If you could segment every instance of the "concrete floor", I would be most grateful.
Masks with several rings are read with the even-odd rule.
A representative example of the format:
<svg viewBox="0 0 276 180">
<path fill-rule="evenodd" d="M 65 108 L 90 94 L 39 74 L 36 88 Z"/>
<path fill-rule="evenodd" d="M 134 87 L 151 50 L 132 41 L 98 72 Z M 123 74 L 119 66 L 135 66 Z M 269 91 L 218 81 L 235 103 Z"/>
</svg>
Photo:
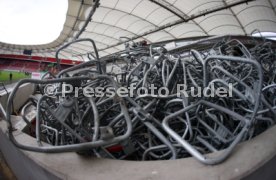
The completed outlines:
<svg viewBox="0 0 276 180">
<path fill-rule="evenodd" d="M 259 179 L 266 180 L 271 180 L 276 179 L 276 173 L 275 169 L 276 165 L 276 156 L 267 163 L 245 178 L 242 180 L 261 180 Z"/>
<path fill-rule="evenodd" d="M 0 180 L 15 180 L 16 178 L 13 174 L 12 172 L 5 161 L 5 159 L 4 159 L 2 154 L 0 151 Z"/>
<path fill-rule="evenodd" d="M 183 177 L 188 177 L 193 180 L 206 179 L 221 179 L 268 180 L 275 179 L 276 175 L 275 167 L 276 165 L 276 158 L 275 154 L 276 144 L 274 140 L 276 133 L 276 127 L 274 127 L 249 142 L 245 142 L 237 147 L 236 150 L 228 160 L 221 164 L 216 166 L 205 166 L 196 161 L 192 158 L 188 158 L 180 160 L 157 162 L 133 162 L 109 160 L 90 158 L 84 158 L 74 153 L 51 154 L 37 153 L 19 150 L 15 147 L 6 139 L 0 138 L 0 148 L 5 149 L 7 154 L 11 159 L 5 156 L 13 166 L 13 169 L 17 170 L 17 176 L 21 179 L 41 179 L 50 180 L 55 179 L 51 173 L 58 175 L 62 179 L 91 179 L 91 174 L 94 179 L 130 179 L 128 177 L 132 177 L 131 179 L 143 180 L 148 179 L 183 179 Z M 0 153 L 0 180 L 16 179 L 11 172 Z"/>
</svg>

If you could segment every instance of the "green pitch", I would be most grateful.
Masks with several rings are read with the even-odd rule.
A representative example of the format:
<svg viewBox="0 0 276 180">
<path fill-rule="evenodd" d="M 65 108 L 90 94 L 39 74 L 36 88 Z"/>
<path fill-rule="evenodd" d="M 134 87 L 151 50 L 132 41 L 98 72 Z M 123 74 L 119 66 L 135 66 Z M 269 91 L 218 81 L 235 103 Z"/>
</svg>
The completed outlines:
<svg viewBox="0 0 276 180">
<path fill-rule="evenodd" d="M 0 71 L 0 81 L 9 81 L 10 79 L 10 73 L 12 73 L 12 81 L 13 81 L 25 78 L 30 78 L 31 76 L 32 75 L 27 75 L 23 72 L 6 71 L 5 71 Z"/>
</svg>

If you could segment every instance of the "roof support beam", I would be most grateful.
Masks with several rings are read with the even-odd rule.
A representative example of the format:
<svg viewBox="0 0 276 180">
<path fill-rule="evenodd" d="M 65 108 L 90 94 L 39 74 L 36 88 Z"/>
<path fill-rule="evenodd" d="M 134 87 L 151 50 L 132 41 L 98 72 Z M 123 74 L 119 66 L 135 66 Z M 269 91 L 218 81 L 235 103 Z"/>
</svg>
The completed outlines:
<svg viewBox="0 0 276 180">
<path fill-rule="evenodd" d="M 164 0 L 148 0 L 158 5 L 172 13 L 181 19 L 185 21 L 185 20 L 189 18 L 189 16 L 180 10 L 176 7 Z M 193 20 L 192 20 L 194 24 L 198 26 L 201 30 L 203 32 L 207 35 L 208 35 L 208 33 L 200 24 Z"/>
<path fill-rule="evenodd" d="M 108 26 L 108 29 L 110 27 L 118 29 L 119 31 L 118 31 L 112 35 L 114 37 L 116 33 L 120 32 L 120 31 L 124 31 L 131 34 L 135 36 L 139 35 L 135 33 L 127 30 L 128 29 L 124 29 L 118 26 L 113 25 L 102 22 L 94 21 L 91 23 L 95 23 L 96 25 L 97 26 L 102 24 Z M 143 37 L 143 39 L 144 39 L 151 43 L 151 41 Z M 93 31 L 95 28 L 94 26 L 94 28 Z"/>
<path fill-rule="evenodd" d="M 126 40 L 122 42 L 112 45 L 109 46 L 105 48 L 98 50 L 100 51 L 108 49 L 125 43 L 130 41 L 135 40 L 144 36 L 146 36 L 153 33 L 163 30 L 170 27 L 184 23 L 209 14 L 220 11 L 236 6 L 254 1 L 256 0 L 243 0 L 229 4 L 226 6 L 217 7 L 213 9 L 208 9 L 204 11 L 201 11 L 201 13 L 192 15 L 187 19 L 183 19 L 175 21 L 176 22 L 169 23 L 152 30 L 148 31 L 137 36 L 135 36 L 128 40 Z"/>
<path fill-rule="evenodd" d="M 273 2 L 272 4 L 271 0 L 268 0 L 269 3 L 271 7 L 274 12 L 275 16 L 276 14 L 276 12 L 274 7 L 273 6 Z"/>
<path fill-rule="evenodd" d="M 150 1 L 155 4 L 156 4 L 161 7 L 165 9 L 178 17 L 183 20 L 188 19 L 186 18 L 190 18 L 188 16 L 183 13 L 178 9 L 167 2 L 168 1 L 162 0 L 148 0 Z"/>
<path fill-rule="evenodd" d="M 128 12 L 121 10 L 117 9 L 113 9 L 109 7 L 101 6 L 100 7 L 100 8 L 109 9 L 111 11 L 116 11 L 126 14 L 124 15 L 129 15 L 141 20 L 146 22 L 157 28 L 158 28 L 158 26 L 151 22 L 138 16 L 133 14 L 129 14 Z M 169 32 L 165 30 L 163 31 L 165 32 L 171 36 L 172 38 L 176 39 L 176 37 L 172 34 Z M 118 19 L 120 20 L 115 23 L 117 23 L 122 19 Z"/>
<path fill-rule="evenodd" d="M 86 28 L 89 23 L 92 19 L 92 17 L 94 14 L 96 10 L 99 6 L 100 5 L 99 1 L 101 0 L 95 0 L 95 2 L 93 4 L 92 10 L 90 12 L 87 19 L 86 20 L 82 28 L 81 29 L 74 38 L 75 40 L 79 38 L 79 37 Z"/>
<path fill-rule="evenodd" d="M 244 33 L 245 36 L 247 34 L 245 28 L 243 27 L 241 22 L 237 16 L 230 7 L 229 9 L 230 11 L 237 21 L 239 25 Z M 227 7 L 227 4 L 225 0 L 223 0 L 223 2 Z"/>
</svg>

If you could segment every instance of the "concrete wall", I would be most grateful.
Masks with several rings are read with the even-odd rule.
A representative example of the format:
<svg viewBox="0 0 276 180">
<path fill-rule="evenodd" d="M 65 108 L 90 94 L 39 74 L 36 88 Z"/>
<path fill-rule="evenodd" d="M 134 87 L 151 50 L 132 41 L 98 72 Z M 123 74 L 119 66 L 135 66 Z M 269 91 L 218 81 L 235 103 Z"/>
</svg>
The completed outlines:
<svg viewBox="0 0 276 180">
<path fill-rule="evenodd" d="M 24 179 L 27 175 L 33 179 L 49 179 L 52 175 L 54 180 L 57 177 L 61 179 L 70 179 L 75 180 L 80 179 L 84 180 L 97 179 L 104 179 L 120 180 L 124 179 L 141 180 L 149 179 L 152 180 L 161 180 L 166 179 L 180 180 L 187 179 L 191 180 L 210 179 L 242 179 L 257 171 L 260 177 L 268 177 L 263 179 L 272 179 L 274 171 L 267 172 L 262 170 L 265 165 L 275 157 L 276 153 L 276 143 L 275 139 L 276 133 L 276 125 L 262 134 L 249 141 L 239 144 L 230 157 L 226 161 L 221 164 L 213 166 L 207 166 L 202 164 L 193 158 L 188 158 L 175 160 L 161 161 L 131 161 L 104 159 L 83 157 L 73 152 L 52 154 L 38 153 L 26 151 L 22 151 L 16 148 L 8 139 L 4 133 L 0 132 L 0 148 L 4 155 L 11 160 L 6 160 L 12 169 L 19 172 L 14 172 L 19 179 Z M 21 132 L 15 131 L 14 134 L 17 141 L 26 145 L 38 146 L 35 139 Z M 0 121 L 0 130 L 5 131 L 6 128 L 5 123 Z M 207 156 L 215 156 L 218 154 L 214 153 Z M 262 172 L 266 172 L 266 176 L 262 176 Z"/>
<path fill-rule="evenodd" d="M 29 97 L 29 96 L 33 94 L 35 90 L 35 86 L 34 84 L 26 83 L 28 84 L 24 84 L 20 87 L 19 88 L 14 98 L 13 105 L 15 111 L 17 111 L 25 104 Z M 12 92 L 14 85 L 10 85 L 6 88 L 9 94 L 5 93 L 7 92 L 3 90 L 0 92 L 0 102 L 4 109 L 6 109 L 8 97 L 11 92 Z"/>
</svg>

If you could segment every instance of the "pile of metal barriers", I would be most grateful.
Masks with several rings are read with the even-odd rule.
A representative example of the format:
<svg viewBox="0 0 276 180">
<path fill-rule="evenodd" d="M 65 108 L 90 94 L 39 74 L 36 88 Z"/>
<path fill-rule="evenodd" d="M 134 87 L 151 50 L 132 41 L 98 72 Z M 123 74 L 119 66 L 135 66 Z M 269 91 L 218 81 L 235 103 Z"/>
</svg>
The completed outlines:
<svg viewBox="0 0 276 180">
<path fill-rule="evenodd" d="M 42 80 L 24 79 L 17 83 L 9 98 L 6 119 L 9 125 L 9 138 L 18 147 L 25 150 L 48 153 L 56 153 L 72 151 L 85 155 L 124 160 L 163 160 L 184 158 L 193 156 L 202 163 L 211 165 L 220 163 L 227 159 L 238 143 L 251 139 L 274 125 L 276 118 L 275 78 L 276 74 L 276 52 L 275 43 L 266 39 L 246 37 L 247 44 L 238 39 L 228 36 L 222 36 L 198 40 L 172 50 L 168 50 L 162 45 L 150 45 L 130 43 L 126 44 L 126 50 L 100 59 L 95 44 L 91 39 L 80 39 L 68 44 L 57 51 L 57 64 L 60 68 L 59 52 L 74 43 L 85 41 L 91 42 L 94 53 L 88 53 L 88 61 L 60 71 L 55 75 L 47 74 Z M 36 83 L 39 96 L 31 96 L 29 102 L 22 108 L 23 116 L 30 133 L 37 141 L 37 146 L 31 146 L 17 142 L 13 134 L 14 129 L 11 122 L 12 102 L 19 86 L 26 83 Z M 25 110 L 32 106 L 36 112 L 36 118 L 31 121 L 25 117 Z M 224 150 L 211 157 L 206 154 Z"/>
</svg>

